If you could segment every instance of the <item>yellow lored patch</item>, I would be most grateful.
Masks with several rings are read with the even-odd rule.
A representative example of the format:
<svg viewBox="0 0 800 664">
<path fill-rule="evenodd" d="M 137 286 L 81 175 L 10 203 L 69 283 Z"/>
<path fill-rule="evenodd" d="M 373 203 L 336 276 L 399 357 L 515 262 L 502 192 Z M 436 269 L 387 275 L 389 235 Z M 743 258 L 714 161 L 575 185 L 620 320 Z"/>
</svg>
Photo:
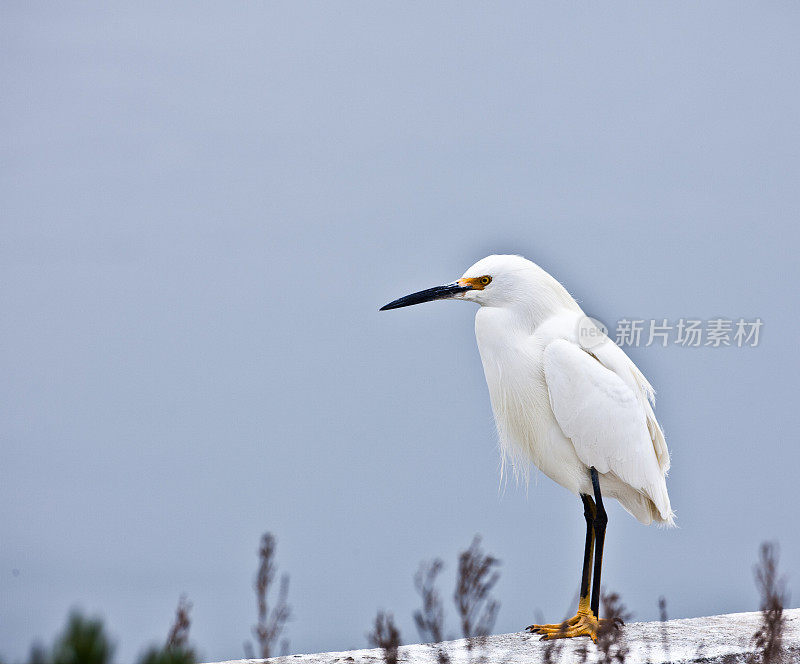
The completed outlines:
<svg viewBox="0 0 800 664">
<path fill-rule="evenodd" d="M 457 281 L 458 284 L 463 287 L 467 287 L 473 290 L 483 290 L 492 280 L 488 274 L 477 278 L 462 278 Z"/>
</svg>

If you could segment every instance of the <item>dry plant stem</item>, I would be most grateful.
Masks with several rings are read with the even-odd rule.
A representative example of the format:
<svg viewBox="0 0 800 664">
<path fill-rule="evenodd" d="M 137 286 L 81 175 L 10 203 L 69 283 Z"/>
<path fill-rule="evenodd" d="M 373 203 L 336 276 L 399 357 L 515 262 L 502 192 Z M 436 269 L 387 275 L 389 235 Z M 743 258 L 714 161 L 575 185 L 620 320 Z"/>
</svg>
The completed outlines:
<svg viewBox="0 0 800 664">
<path fill-rule="evenodd" d="M 187 646 L 189 633 L 191 624 L 189 614 L 192 605 L 188 601 L 186 596 L 181 596 L 176 611 L 175 618 L 168 635 L 166 642 L 166 648 L 183 648 Z"/>
<path fill-rule="evenodd" d="M 414 612 L 414 620 L 422 642 L 427 643 L 437 643 L 444 640 L 444 610 L 441 597 L 436 587 L 436 579 L 443 567 L 443 561 L 436 559 L 429 563 L 422 562 L 419 569 L 414 578 L 415 587 L 422 600 L 422 608 Z"/>
<path fill-rule="evenodd" d="M 499 578 L 499 572 L 493 569 L 499 564 L 498 560 L 489 555 L 484 555 L 480 547 L 480 537 L 476 536 L 468 549 L 460 554 L 456 587 L 454 599 L 460 619 L 463 636 L 468 639 L 475 637 L 482 639 L 491 634 L 500 604 L 489 594 Z M 471 642 L 467 646 L 471 648 Z"/>
<path fill-rule="evenodd" d="M 662 596 L 658 599 L 659 617 L 661 624 L 661 638 L 663 651 L 668 660 L 670 658 L 669 649 L 669 643 L 666 625 L 668 618 L 666 606 L 666 599 Z"/>
<path fill-rule="evenodd" d="M 394 622 L 392 614 L 384 611 L 379 611 L 376 617 L 373 629 L 367 636 L 369 643 L 374 647 L 383 649 L 383 656 L 386 664 L 397 664 L 398 658 L 398 649 L 400 645 L 400 633 Z"/>
<path fill-rule="evenodd" d="M 785 621 L 783 610 L 788 598 L 785 579 L 778 575 L 779 548 L 776 543 L 765 542 L 761 544 L 759 560 L 753 571 L 761 599 L 762 624 L 753 636 L 753 640 L 756 650 L 750 662 L 760 662 L 764 664 L 776 664 L 781 661 L 783 648 L 782 643 Z"/>
<path fill-rule="evenodd" d="M 287 602 L 288 596 L 289 577 L 285 574 L 281 577 L 276 601 L 274 607 L 270 610 L 268 603 L 268 594 L 273 583 L 277 568 L 275 562 L 276 541 L 272 533 L 266 533 L 262 537 L 259 553 L 260 562 L 255 584 L 258 614 L 258 622 L 253 628 L 253 634 L 256 640 L 260 656 L 266 659 L 274 654 L 276 644 L 283 631 L 285 624 L 291 616 L 291 609 Z"/>
</svg>

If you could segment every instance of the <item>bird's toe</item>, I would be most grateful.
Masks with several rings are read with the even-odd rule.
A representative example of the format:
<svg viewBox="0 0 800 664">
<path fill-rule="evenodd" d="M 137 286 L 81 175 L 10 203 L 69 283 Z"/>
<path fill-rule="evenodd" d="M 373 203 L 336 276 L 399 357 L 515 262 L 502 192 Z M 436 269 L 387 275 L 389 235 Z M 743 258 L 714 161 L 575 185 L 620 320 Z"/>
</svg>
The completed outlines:
<svg viewBox="0 0 800 664">
<path fill-rule="evenodd" d="M 600 625 L 607 622 L 612 622 L 607 620 L 598 621 L 590 611 L 580 611 L 577 615 L 562 623 L 556 624 L 534 624 L 525 629 L 534 634 L 541 635 L 541 640 L 550 640 L 562 638 L 573 638 L 581 636 L 588 636 L 593 642 L 597 642 L 597 635 Z"/>
</svg>

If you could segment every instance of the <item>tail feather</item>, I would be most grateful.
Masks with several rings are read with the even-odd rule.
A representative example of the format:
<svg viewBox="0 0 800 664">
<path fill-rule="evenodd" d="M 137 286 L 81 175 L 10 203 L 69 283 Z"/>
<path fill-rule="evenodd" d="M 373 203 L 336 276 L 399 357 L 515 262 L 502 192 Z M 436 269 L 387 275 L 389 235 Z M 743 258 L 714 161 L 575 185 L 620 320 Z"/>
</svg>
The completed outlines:
<svg viewBox="0 0 800 664">
<path fill-rule="evenodd" d="M 676 515 L 671 507 L 664 482 L 663 491 L 652 491 L 644 492 L 631 489 L 623 495 L 616 497 L 624 509 L 645 525 L 654 524 L 665 527 L 674 527 Z M 650 493 L 655 494 L 656 501 L 651 497 Z"/>
</svg>

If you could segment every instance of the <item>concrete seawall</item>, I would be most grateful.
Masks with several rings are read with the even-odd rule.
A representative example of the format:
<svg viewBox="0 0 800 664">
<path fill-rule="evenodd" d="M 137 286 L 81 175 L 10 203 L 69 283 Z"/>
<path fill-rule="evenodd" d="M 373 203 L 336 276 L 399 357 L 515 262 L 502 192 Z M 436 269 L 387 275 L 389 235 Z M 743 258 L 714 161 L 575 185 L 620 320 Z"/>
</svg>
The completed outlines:
<svg viewBox="0 0 800 664">
<path fill-rule="evenodd" d="M 625 664 L 664 664 L 669 663 L 738 664 L 747 662 L 754 650 L 753 637 L 761 622 L 761 615 L 758 611 L 699 618 L 670 620 L 666 622 L 630 623 L 621 630 L 620 636 L 627 651 Z M 522 632 L 489 636 L 482 644 L 461 639 L 432 645 L 423 644 L 400 646 L 397 661 L 404 664 L 439 664 L 440 653 L 444 653 L 452 664 L 534 664 L 545 662 L 564 664 L 602 661 L 595 646 L 586 638 L 544 642 L 537 636 Z M 261 662 L 273 664 L 377 664 L 384 661 L 384 652 L 378 648 L 348 651 L 296 655 L 260 660 L 233 660 L 219 664 L 255 664 Z M 800 609 L 785 610 L 784 650 L 783 663 L 800 664 Z"/>
</svg>

